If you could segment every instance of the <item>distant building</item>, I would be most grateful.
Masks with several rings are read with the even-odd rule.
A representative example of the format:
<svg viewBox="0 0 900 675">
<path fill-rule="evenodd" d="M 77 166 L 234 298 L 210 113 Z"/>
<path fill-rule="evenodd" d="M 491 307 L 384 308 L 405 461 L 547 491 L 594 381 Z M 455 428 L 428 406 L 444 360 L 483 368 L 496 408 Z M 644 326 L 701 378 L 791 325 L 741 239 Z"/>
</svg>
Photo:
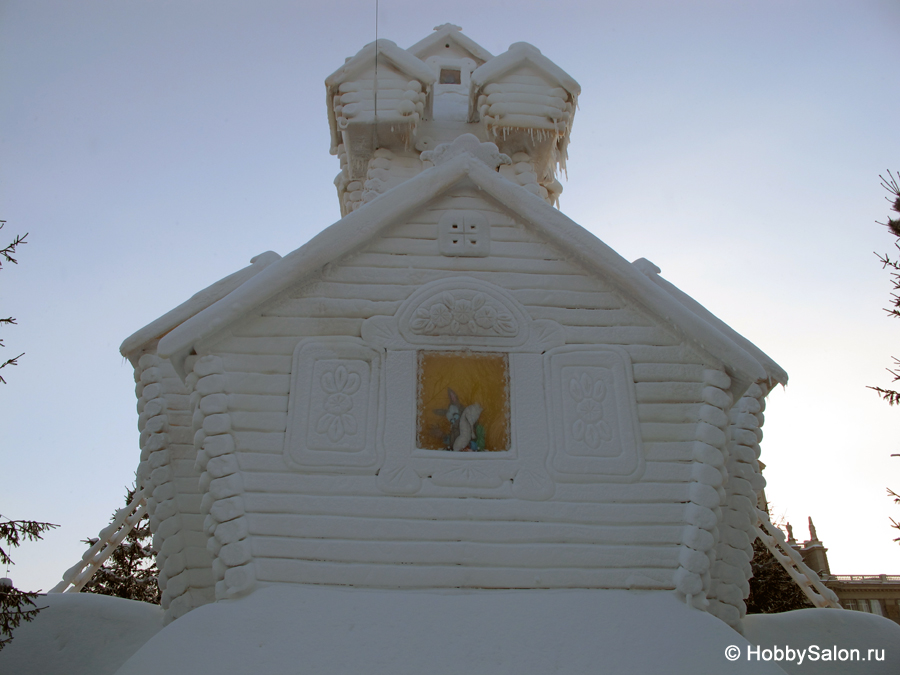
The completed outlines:
<svg viewBox="0 0 900 675">
<path fill-rule="evenodd" d="M 842 606 L 846 609 L 866 612 L 886 617 L 900 624 L 900 575 L 832 575 L 827 556 L 827 550 L 817 536 L 814 524 L 809 518 L 810 539 L 801 544 L 794 538 L 791 526 L 788 524 L 788 543 L 799 552 L 806 564 L 819 575 L 825 585 L 837 595 Z"/>
</svg>

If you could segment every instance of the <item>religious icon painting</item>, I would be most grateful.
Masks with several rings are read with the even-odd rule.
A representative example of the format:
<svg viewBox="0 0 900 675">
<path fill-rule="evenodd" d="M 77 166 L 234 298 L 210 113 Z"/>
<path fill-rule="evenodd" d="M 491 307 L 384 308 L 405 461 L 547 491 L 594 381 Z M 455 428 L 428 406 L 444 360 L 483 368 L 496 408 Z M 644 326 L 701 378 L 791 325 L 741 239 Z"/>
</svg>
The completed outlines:
<svg viewBox="0 0 900 675">
<path fill-rule="evenodd" d="M 418 377 L 417 446 L 424 449 L 464 452 L 509 451 L 510 427 L 509 374 L 508 356 L 504 353 L 461 351 L 420 351 L 418 355 Z"/>
</svg>

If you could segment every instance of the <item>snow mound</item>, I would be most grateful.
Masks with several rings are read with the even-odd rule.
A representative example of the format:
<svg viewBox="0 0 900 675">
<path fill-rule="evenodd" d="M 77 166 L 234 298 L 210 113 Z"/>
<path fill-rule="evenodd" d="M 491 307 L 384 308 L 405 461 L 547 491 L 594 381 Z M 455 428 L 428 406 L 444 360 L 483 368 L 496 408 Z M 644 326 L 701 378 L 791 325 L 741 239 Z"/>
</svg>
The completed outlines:
<svg viewBox="0 0 900 675">
<path fill-rule="evenodd" d="M 88 593 L 63 593 L 39 597 L 37 607 L 47 607 L 38 614 L 34 621 L 20 625 L 13 633 L 13 641 L 0 652 L 0 674 L 9 675 L 111 675 L 152 636 L 162 629 L 163 613 L 162 608 L 147 603 Z"/>
<path fill-rule="evenodd" d="M 695 675 L 719 673 L 752 673 L 785 675 L 779 667 L 765 663 L 729 662 L 725 657 L 726 646 L 737 645 L 744 651 L 750 644 L 725 624 L 709 614 L 688 607 L 669 592 L 610 590 L 479 590 L 472 591 L 386 590 L 315 586 L 269 586 L 238 600 L 222 601 L 195 609 L 156 634 L 118 671 L 118 675 L 260 675 L 289 673 L 322 675 L 356 673 L 393 675 L 496 674 L 534 675 L 552 673 L 656 673 Z"/>
<path fill-rule="evenodd" d="M 823 653 L 817 660 L 811 660 L 808 652 L 802 663 L 798 663 L 799 656 L 790 661 L 786 658 L 778 663 L 786 673 L 801 673 L 805 675 L 865 675 L 882 673 L 895 675 L 900 672 L 900 626 L 889 619 L 862 612 L 830 609 L 804 609 L 769 615 L 748 615 L 744 620 L 744 634 L 747 639 L 763 648 L 790 647 L 796 650 L 816 646 L 820 652 L 829 651 L 827 659 Z M 860 660 L 852 660 L 851 649 L 859 649 Z M 879 651 L 870 655 L 870 649 Z M 847 650 L 848 654 L 842 654 L 840 650 Z"/>
</svg>

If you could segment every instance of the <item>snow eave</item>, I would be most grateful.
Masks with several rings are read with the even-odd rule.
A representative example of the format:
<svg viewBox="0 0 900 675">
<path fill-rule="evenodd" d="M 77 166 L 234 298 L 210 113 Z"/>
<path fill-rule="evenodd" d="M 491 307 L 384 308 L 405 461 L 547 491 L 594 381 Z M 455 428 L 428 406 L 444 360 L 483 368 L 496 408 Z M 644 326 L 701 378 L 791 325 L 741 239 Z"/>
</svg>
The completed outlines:
<svg viewBox="0 0 900 675">
<path fill-rule="evenodd" d="M 417 57 L 433 46 L 446 40 L 452 41 L 466 51 L 477 60 L 484 62 L 491 60 L 495 57 L 480 45 L 461 32 L 461 28 L 450 24 L 445 24 L 436 28 L 435 32 L 411 46 L 406 51 Z"/>
<path fill-rule="evenodd" d="M 319 272 L 323 266 L 359 249 L 380 232 L 421 208 L 465 177 L 568 254 L 574 262 L 612 282 L 623 294 L 637 302 L 696 348 L 722 362 L 733 379 L 732 392 L 736 397 L 754 382 L 767 380 L 770 376 L 760 362 L 720 328 L 718 320 L 711 323 L 691 310 L 595 236 L 535 195 L 512 183 L 469 152 L 464 152 L 444 163 L 426 170 L 385 193 L 327 228 L 301 247 L 277 261 L 227 295 L 175 328 L 160 340 L 157 353 L 169 358 L 178 372 L 183 374 L 183 361 L 199 343 L 225 330 L 266 301 L 290 287 Z"/>
<path fill-rule="evenodd" d="M 580 86 L 571 76 L 545 56 L 535 47 L 527 43 L 521 42 L 511 45 L 508 51 L 495 57 L 474 70 L 471 76 L 472 86 L 478 90 L 498 79 L 511 70 L 527 63 L 538 69 L 577 99 L 581 92 Z"/>
<path fill-rule="evenodd" d="M 336 87 L 357 75 L 370 64 L 374 64 L 376 53 L 384 58 L 404 73 L 426 84 L 432 84 L 436 78 L 431 68 L 419 59 L 389 40 L 380 39 L 365 46 L 353 57 L 342 66 L 326 78 L 325 83 L 328 88 Z"/>
<path fill-rule="evenodd" d="M 161 338 L 178 326 L 227 295 L 280 258 L 278 254 L 272 251 L 266 251 L 252 258 L 250 265 L 221 279 L 193 295 L 189 299 L 126 338 L 120 346 L 120 353 L 136 366 L 143 349 L 150 343 Z"/>
<path fill-rule="evenodd" d="M 782 367 L 753 343 L 716 316 L 696 300 L 660 275 L 660 269 L 647 259 L 641 258 L 632 264 L 661 288 L 704 321 L 714 326 L 757 360 L 767 373 L 767 384 L 771 386 L 777 384 L 786 385 L 788 381 L 788 374 Z"/>
<path fill-rule="evenodd" d="M 437 194 L 449 188 L 467 174 L 468 159 L 481 163 L 465 153 L 438 167 L 434 167 L 392 189 L 328 227 L 299 248 L 284 257 L 264 271 L 174 329 L 160 340 L 158 354 L 170 359 L 177 372 L 183 375 L 183 361 L 193 351 L 196 344 L 214 334 L 224 330 L 268 299 L 317 272 L 326 264 L 346 255 L 365 244 L 380 231 L 423 206 Z"/>
<path fill-rule="evenodd" d="M 753 383 L 768 379 L 768 374 L 758 360 L 718 328 L 691 311 L 597 237 L 548 204 L 542 199 L 505 179 L 483 164 L 473 168 L 470 176 L 483 190 L 537 228 L 549 240 L 571 255 L 575 262 L 609 280 L 624 294 L 640 304 L 686 339 L 694 347 L 722 362 L 733 379 L 731 390 L 735 398 Z M 718 324 L 726 325 L 717 319 Z"/>
</svg>

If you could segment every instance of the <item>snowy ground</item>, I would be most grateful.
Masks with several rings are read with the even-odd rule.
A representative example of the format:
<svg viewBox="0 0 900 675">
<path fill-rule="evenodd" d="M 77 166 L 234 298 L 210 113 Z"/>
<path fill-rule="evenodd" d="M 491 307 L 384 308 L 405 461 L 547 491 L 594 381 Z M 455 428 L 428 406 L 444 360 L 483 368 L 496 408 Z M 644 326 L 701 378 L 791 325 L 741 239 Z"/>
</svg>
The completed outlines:
<svg viewBox="0 0 900 675">
<path fill-rule="evenodd" d="M 265 587 L 245 598 L 201 607 L 161 630 L 161 612 L 154 606 L 88 594 L 50 596 L 44 604 L 51 606 L 33 623 L 19 629 L 12 644 L 0 654 L 0 672 L 12 675 L 188 675 L 305 674 L 427 675 L 645 673 L 708 675 L 750 673 L 781 675 L 788 673 L 815 674 L 900 673 L 900 626 L 880 617 L 840 610 L 808 610 L 746 619 L 746 640 L 713 616 L 688 608 L 668 592 L 581 590 L 539 591 L 383 591 L 342 587 Z M 885 650 L 884 662 L 814 661 L 764 661 L 766 648 L 808 649 L 810 644 L 829 649 Z M 729 645 L 738 649 L 739 658 L 732 662 L 725 657 Z M 760 649 L 760 659 L 746 657 L 754 641 Z"/>
<path fill-rule="evenodd" d="M 13 641 L 0 652 L 0 674 L 9 675 L 113 675 L 121 665 L 155 634 L 162 629 L 163 612 L 159 607 L 146 603 L 93 594 L 52 594 L 39 598 L 38 607 L 46 607 L 33 622 L 22 624 L 13 634 Z"/>
</svg>

